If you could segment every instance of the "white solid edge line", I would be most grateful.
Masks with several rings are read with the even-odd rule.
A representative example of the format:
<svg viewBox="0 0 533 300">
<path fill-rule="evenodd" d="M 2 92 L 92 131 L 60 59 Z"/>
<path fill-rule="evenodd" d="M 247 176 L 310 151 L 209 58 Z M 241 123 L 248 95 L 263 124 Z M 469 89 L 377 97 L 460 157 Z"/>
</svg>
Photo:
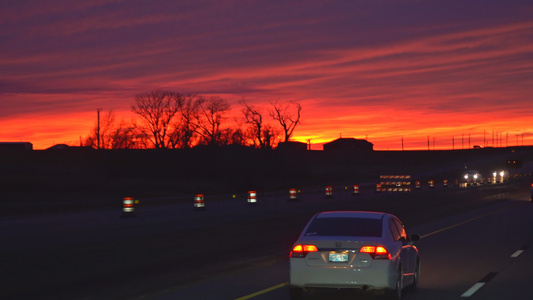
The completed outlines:
<svg viewBox="0 0 533 300">
<path fill-rule="evenodd" d="M 515 258 L 522 254 L 524 251 L 525 250 L 518 250 L 510 256 L 513 258 Z"/>
<path fill-rule="evenodd" d="M 470 297 L 475 293 L 482 287 L 487 283 L 484 282 L 479 282 L 475 284 L 469 289 L 464 293 L 460 296 L 463 297 Z"/>
</svg>

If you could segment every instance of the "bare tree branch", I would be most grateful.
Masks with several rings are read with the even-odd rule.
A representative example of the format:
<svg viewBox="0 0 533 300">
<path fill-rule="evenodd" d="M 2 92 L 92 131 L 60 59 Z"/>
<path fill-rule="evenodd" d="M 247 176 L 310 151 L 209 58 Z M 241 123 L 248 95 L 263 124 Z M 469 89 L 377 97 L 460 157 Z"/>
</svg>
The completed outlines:
<svg viewBox="0 0 533 300">
<path fill-rule="evenodd" d="M 254 143 L 257 142 L 259 148 L 264 148 L 264 142 L 262 136 L 263 118 L 259 110 L 252 106 L 247 103 L 245 99 L 243 99 L 238 102 L 243 106 L 242 112 L 246 123 L 251 125 L 251 129 L 253 133 Z"/>
<path fill-rule="evenodd" d="M 285 134 L 285 142 L 289 141 L 296 126 L 300 123 L 301 111 L 301 105 L 297 102 L 291 101 L 287 103 L 281 103 L 277 102 L 271 103 L 272 109 L 270 112 L 270 116 L 275 120 L 279 122 L 283 129 Z M 297 112 L 291 112 L 292 105 Z"/>
<path fill-rule="evenodd" d="M 202 137 L 204 142 L 208 145 L 220 145 L 221 139 L 221 124 L 226 119 L 225 115 L 230 108 L 230 104 L 225 100 L 219 97 L 211 97 L 207 99 L 200 97 L 199 101 L 199 114 L 196 116 L 198 128 L 198 132 Z"/>
<path fill-rule="evenodd" d="M 152 136 L 152 141 L 156 149 L 161 148 L 167 148 L 170 146 L 169 129 L 171 123 L 175 115 L 176 115 L 183 103 L 183 96 L 180 94 L 168 91 L 156 90 L 149 93 L 139 94 L 135 96 L 135 104 L 131 106 L 132 111 L 139 115 L 143 119 L 145 126 Z"/>
</svg>

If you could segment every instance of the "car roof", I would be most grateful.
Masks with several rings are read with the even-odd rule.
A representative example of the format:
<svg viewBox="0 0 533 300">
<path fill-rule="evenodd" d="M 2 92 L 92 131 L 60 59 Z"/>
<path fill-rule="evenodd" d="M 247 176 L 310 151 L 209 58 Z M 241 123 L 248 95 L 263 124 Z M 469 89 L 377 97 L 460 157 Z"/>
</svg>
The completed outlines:
<svg viewBox="0 0 533 300">
<path fill-rule="evenodd" d="M 333 217 L 346 218 L 350 217 L 353 218 L 359 218 L 380 219 L 382 218 L 386 215 L 391 215 L 386 213 L 381 212 L 359 211 L 324 211 L 326 212 L 321 212 L 316 215 L 316 218 L 329 217 Z"/>
</svg>

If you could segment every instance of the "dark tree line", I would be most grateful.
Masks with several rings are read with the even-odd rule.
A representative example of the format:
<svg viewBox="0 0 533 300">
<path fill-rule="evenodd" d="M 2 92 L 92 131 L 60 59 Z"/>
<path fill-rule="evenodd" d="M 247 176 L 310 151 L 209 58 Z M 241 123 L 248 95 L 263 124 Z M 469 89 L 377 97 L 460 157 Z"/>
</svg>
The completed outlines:
<svg viewBox="0 0 533 300">
<path fill-rule="evenodd" d="M 259 148 L 273 148 L 281 141 L 289 141 L 296 126 L 300 123 L 301 107 L 299 103 L 293 102 L 272 102 L 268 108 L 249 104 L 243 99 L 239 103 L 242 107 L 242 116 L 231 121 L 228 116 L 231 107 L 228 101 L 217 96 L 205 97 L 198 95 L 186 95 L 170 91 L 160 90 L 136 95 L 130 109 L 140 118 L 129 123 L 123 121 L 117 122 L 115 115 L 112 111 L 108 111 L 98 122 L 85 141 L 85 146 L 98 147 L 105 149 L 146 149 L 150 148 L 161 149 L 165 148 L 174 149 L 191 148 L 200 145 L 218 146 L 233 145 L 249 146 Z M 274 124 L 268 123 L 265 117 L 269 117 Z"/>
</svg>

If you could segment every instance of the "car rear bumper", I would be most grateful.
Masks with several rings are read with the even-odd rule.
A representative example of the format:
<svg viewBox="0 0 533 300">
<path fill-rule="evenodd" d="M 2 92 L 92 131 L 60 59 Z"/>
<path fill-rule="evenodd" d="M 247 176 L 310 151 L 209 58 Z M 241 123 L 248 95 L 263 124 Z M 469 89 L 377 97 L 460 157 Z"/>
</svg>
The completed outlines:
<svg viewBox="0 0 533 300">
<path fill-rule="evenodd" d="M 354 288 L 367 290 L 378 289 L 391 289 L 395 288 L 397 278 L 398 274 L 396 264 L 391 260 L 375 260 L 370 267 L 363 268 L 337 265 L 325 266 L 311 266 L 307 265 L 304 259 L 292 258 L 290 261 L 290 285 L 295 287 L 306 288 Z"/>
</svg>

